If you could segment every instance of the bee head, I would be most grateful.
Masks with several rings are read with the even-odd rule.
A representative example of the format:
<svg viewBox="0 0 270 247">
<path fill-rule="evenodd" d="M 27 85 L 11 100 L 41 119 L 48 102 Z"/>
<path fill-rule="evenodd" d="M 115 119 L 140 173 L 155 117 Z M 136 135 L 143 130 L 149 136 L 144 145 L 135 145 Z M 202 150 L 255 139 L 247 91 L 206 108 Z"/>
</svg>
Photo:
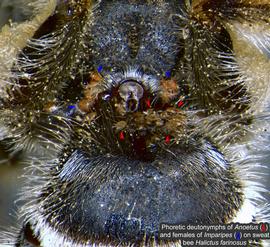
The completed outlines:
<svg viewBox="0 0 270 247">
<path fill-rule="evenodd" d="M 253 122 L 251 82 L 247 87 L 242 67 L 238 64 L 231 27 L 238 10 L 245 16 L 242 10 L 251 7 L 243 1 L 215 3 L 211 1 L 120 1 L 73 1 L 56 1 L 56 9 L 37 31 L 22 52 L 12 70 L 14 74 L 13 84 L 8 93 L 12 96 L 3 103 L 7 109 L 1 113 L 18 144 L 30 146 L 32 159 L 41 174 L 34 193 L 25 197 L 31 200 L 24 209 L 34 234 L 42 243 L 55 243 L 59 246 L 64 246 L 68 243 L 75 246 L 100 244 L 110 246 L 167 244 L 158 238 L 159 224 L 164 223 L 177 224 L 194 222 L 204 224 L 228 223 L 233 219 L 243 204 L 243 185 L 240 179 L 232 149 L 245 138 Z M 43 149 L 38 154 L 32 151 L 37 142 Z"/>
</svg>

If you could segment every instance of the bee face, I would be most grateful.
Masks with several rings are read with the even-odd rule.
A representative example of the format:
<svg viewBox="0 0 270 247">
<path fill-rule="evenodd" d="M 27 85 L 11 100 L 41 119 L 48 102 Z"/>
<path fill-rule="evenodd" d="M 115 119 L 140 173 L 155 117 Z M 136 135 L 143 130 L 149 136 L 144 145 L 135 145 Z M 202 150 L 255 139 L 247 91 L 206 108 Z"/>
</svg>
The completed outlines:
<svg viewBox="0 0 270 247">
<path fill-rule="evenodd" d="M 12 141 L 15 148 L 22 149 L 27 153 L 29 165 L 28 185 L 21 199 L 25 202 L 22 212 L 24 222 L 16 241 L 15 246 L 91 246 L 98 243 L 103 246 L 150 245 L 171 246 L 178 242 L 163 242 L 158 239 L 159 224 L 164 222 L 174 224 L 188 223 L 211 224 L 232 222 L 250 201 L 249 190 L 254 189 L 252 196 L 257 200 L 260 196 L 246 179 L 252 172 L 250 167 L 255 164 L 253 145 L 261 144 L 260 127 L 266 128 L 266 107 L 268 103 L 268 75 L 265 71 L 256 76 L 268 64 L 269 4 L 265 2 L 237 1 L 142 1 L 50 1 L 46 4 L 35 2 L 44 8 L 31 22 L 19 25 L 16 30 L 27 30 L 14 46 L 14 60 L 5 62 L 2 79 L 1 127 L 5 137 Z M 261 220 L 261 215 L 249 211 L 250 219 Z M 258 26 L 264 31 L 265 36 L 255 33 Z M 251 56 L 252 45 L 258 50 Z M 254 69 L 254 58 L 259 65 Z"/>
</svg>

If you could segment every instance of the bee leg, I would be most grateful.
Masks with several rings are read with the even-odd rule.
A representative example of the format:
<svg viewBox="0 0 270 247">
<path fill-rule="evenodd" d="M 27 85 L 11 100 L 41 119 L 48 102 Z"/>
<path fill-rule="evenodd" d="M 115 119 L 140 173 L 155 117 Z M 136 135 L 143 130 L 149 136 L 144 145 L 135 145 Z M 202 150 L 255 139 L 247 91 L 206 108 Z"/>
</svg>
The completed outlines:
<svg viewBox="0 0 270 247">
<path fill-rule="evenodd" d="M 35 236 L 30 224 L 28 223 L 26 223 L 21 230 L 16 242 L 15 247 L 37 247 L 41 246 L 39 241 L 36 236 Z"/>
</svg>

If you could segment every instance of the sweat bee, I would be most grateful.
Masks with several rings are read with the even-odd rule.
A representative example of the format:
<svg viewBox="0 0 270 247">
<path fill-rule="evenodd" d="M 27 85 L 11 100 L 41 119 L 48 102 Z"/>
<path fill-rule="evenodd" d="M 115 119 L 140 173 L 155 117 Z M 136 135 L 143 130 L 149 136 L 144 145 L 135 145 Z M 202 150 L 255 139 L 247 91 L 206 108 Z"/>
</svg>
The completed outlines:
<svg viewBox="0 0 270 247">
<path fill-rule="evenodd" d="M 24 2 L 33 12 L 32 17 L 20 24 L 13 23 L 3 28 L 0 37 L 0 104 L 0 124 L 2 141 L 23 152 L 28 166 L 18 212 L 21 224 L 18 229 L 1 232 L 3 246 L 170 246 L 181 246 L 179 241 L 161 241 L 158 237 L 160 223 L 180 224 L 188 223 L 209 224 L 239 222 L 269 222 L 268 190 L 265 179 L 268 164 L 262 163 L 264 152 L 268 150 L 269 129 L 268 124 L 270 56 L 270 0 L 104 0 L 35 0 Z"/>
</svg>

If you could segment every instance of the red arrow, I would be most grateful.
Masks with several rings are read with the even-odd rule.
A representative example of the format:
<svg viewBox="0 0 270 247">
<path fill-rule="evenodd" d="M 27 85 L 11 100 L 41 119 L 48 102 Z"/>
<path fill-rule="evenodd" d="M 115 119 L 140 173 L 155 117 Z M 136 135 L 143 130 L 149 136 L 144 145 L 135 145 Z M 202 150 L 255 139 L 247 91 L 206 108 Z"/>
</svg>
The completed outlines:
<svg viewBox="0 0 270 247">
<path fill-rule="evenodd" d="M 170 143 L 171 139 L 171 138 L 168 134 L 165 138 L 165 143 L 168 144 Z"/>
<path fill-rule="evenodd" d="M 122 130 L 119 135 L 119 138 L 122 142 L 125 138 L 124 133 Z"/>
</svg>

